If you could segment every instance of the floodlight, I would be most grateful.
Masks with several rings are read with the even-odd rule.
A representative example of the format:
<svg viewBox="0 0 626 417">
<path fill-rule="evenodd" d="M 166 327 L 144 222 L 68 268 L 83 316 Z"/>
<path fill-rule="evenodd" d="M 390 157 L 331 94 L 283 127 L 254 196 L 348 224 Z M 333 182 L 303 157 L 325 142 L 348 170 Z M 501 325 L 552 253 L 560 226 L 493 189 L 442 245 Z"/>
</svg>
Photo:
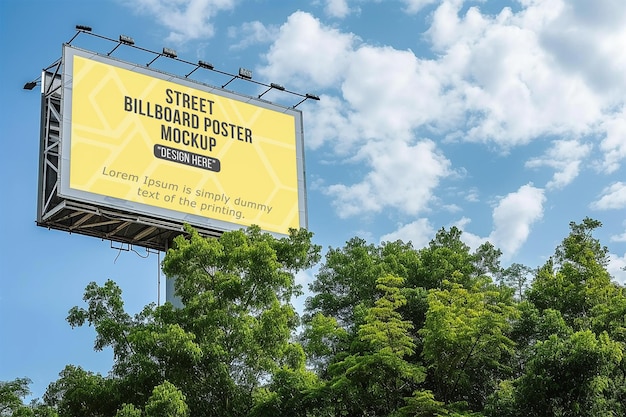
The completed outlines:
<svg viewBox="0 0 626 417">
<path fill-rule="evenodd" d="M 239 75 L 241 78 L 248 79 L 252 79 L 252 71 L 248 69 L 240 67 L 239 70 Z"/>
<path fill-rule="evenodd" d="M 295 108 L 302 103 L 308 99 L 318 100 L 318 101 L 320 100 L 319 96 L 313 94 L 307 93 L 306 93 L 301 101 L 294 105 L 293 108 Z"/>
<path fill-rule="evenodd" d="M 211 70 L 215 69 L 214 68 L 214 66 L 210 63 L 201 60 L 199 61 L 198 61 L 197 65 L 192 71 L 185 75 L 185 78 L 189 77 L 189 76 L 199 68 L 203 68 Z"/>
<path fill-rule="evenodd" d="M 121 44 L 130 45 L 134 45 L 135 43 L 134 39 L 132 37 L 125 35 L 121 34 L 119 37 L 119 41 Z"/>
<path fill-rule="evenodd" d="M 89 26 L 83 25 L 76 25 L 75 27 L 77 31 L 74 35 L 67 43 L 70 44 L 80 33 L 85 32 L 91 32 L 92 30 L 93 29 Z"/>
<path fill-rule="evenodd" d="M 162 51 L 162 55 L 171 58 L 177 58 L 177 53 L 175 50 L 168 48 L 164 47 Z"/>
<path fill-rule="evenodd" d="M 133 38 L 129 36 L 125 35 L 120 35 L 119 38 L 119 42 L 111 51 L 107 53 L 107 56 L 110 56 L 120 45 L 125 44 L 123 45 L 133 46 L 135 43 Z"/>
<path fill-rule="evenodd" d="M 28 90 L 33 90 L 37 83 L 36 81 L 31 81 L 26 83 L 25 84 L 23 88 L 23 89 Z"/>
<path fill-rule="evenodd" d="M 272 89 L 276 89 L 282 91 L 286 90 L 285 89 L 285 87 L 279 84 L 274 83 L 270 83 L 270 84 L 269 88 L 259 95 L 258 98 L 262 98 L 261 97 Z"/>
<path fill-rule="evenodd" d="M 161 56 L 165 56 L 170 58 L 175 59 L 177 58 L 177 54 L 176 51 L 170 48 L 163 47 L 162 52 L 162 53 L 157 54 L 155 58 L 147 64 L 145 66 L 149 66 Z"/>
</svg>

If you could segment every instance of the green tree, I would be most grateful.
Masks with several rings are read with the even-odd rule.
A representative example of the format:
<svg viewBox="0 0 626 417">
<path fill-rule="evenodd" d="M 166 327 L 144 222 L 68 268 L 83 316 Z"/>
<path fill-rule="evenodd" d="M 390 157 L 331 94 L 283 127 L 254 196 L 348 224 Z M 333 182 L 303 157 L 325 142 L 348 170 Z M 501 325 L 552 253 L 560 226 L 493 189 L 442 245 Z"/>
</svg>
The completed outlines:
<svg viewBox="0 0 626 417">
<path fill-rule="evenodd" d="M 526 300 L 519 304 L 520 317 L 514 322 L 512 337 L 517 342 L 516 361 L 516 377 L 502 382 L 489 400 L 486 410 L 488 415 L 502 417 L 518 415 L 516 410 L 525 409 L 528 416 L 624 416 L 626 400 L 624 352 L 626 348 L 624 336 L 626 327 L 626 300 L 623 287 L 613 283 L 607 269 L 607 251 L 593 235 L 593 231 L 602 224 L 586 217 L 581 224 L 570 222 L 570 233 L 557 248 L 553 257 L 537 270 L 536 276 L 526 294 Z"/>
<path fill-rule="evenodd" d="M 400 292 L 405 280 L 397 276 L 387 275 L 377 279 L 377 288 L 383 294 L 368 311 L 364 324 L 360 326 L 358 334 L 361 340 L 368 343 L 373 350 L 377 352 L 399 358 L 413 354 L 415 345 L 409 331 L 414 328 L 409 321 L 404 320 L 397 310 L 406 303 L 406 299 Z"/>
<path fill-rule="evenodd" d="M 498 381 L 510 372 L 509 361 L 513 354 L 514 343 L 508 336 L 512 321 L 518 313 L 512 304 L 509 293 L 503 293 L 493 285 L 487 285 L 486 277 L 482 282 L 476 282 L 473 288 L 465 289 L 460 284 L 443 281 L 444 289 L 432 290 L 429 295 L 429 307 L 425 325 L 419 332 L 424 340 L 423 356 L 428 367 L 435 398 L 446 403 L 465 402 L 474 410 L 482 409 L 487 397 L 495 387 Z"/>
<path fill-rule="evenodd" d="M 176 277 L 176 293 L 185 305 L 178 310 L 168 303 L 159 307 L 150 304 L 133 317 L 124 311 L 121 290 L 110 280 L 101 286 L 91 282 L 85 292 L 86 308 L 75 307 L 70 310 L 68 321 L 72 326 L 93 325 L 96 331 L 95 350 L 112 347 L 115 366 L 106 378 L 86 372 L 76 367 L 67 367 L 57 382 L 51 384 L 46 395 L 47 403 L 56 407 L 62 417 L 79 415 L 104 416 L 115 415 L 123 404 L 128 404 L 126 411 L 132 413 L 131 406 L 149 413 L 157 395 L 173 392 L 167 381 L 184 395 L 190 414 L 196 416 L 245 416 L 254 405 L 254 392 L 264 385 L 281 366 L 290 351 L 291 339 L 299 319 L 291 303 L 292 297 L 301 293 L 293 275 L 303 268 L 309 268 L 319 260 L 319 247 L 311 243 L 312 234 L 304 230 L 292 230 L 289 237 L 278 239 L 254 226 L 246 230 L 226 232 L 219 238 L 203 238 L 192 228 L 186 227 L 187 235 L 178 237 L 164 259 L 163 268 L 168 277 Z"/>
<path fill-rule="evenodd" d="M 337 362 L 344 360 L 353 343 L 360 344 L 358 333 L 359 328 L 365 321 L 368 309 L 372 307 L 381 294 L 377 286 L 377 280 L 387 274 L 414 281 L 419 268 L 420 261 L 419 256 L 410 243 L 406 244 L 400 241 L 385 242 L 380 245 L 367 244 L 364 239 L 354 238 L 349 240 L 343 248 L 330 249 L 314 281 L 310 286 L 313 295 L 307 299 L 304 320 L 304 333 L 301 339 L 310 363 L 315 366 L 321 378 L 329 378 L 328 367 Z M 398 309 L 405 317 L 420 326 L 423 322 L 427 305 L 425 301 L 426 293 L 422 289 L 404 288 L 401 291 L 408 301 Z"/>
<path fill-rule="evenodd" d="M 325 416 L 453 417 L 563 416 L 626 416 L 626 289 L 612 281 L 606 269 L 606 250 L 592 235 L 599 222 L 587 218 L 580 224 L 570 223 L 571 231 L 527 288 L 530 269 L 516 263 L 502 270 L 499 250 L 487 242 L 473 252 L 462 240 L 459 228 L 441 229 L 427 247 L 417 250 L 399 241 L 373 245 L 355 237 L 338 249 L 330 249 L 311 287 L 314 293 L 307 301 L 301 335 L 295 336 L 300 320 L 291 304 L 292 296 L 302 294 L 294 274 L 319 262 L 319 247 L 311 243 L 311 233 L 293 230 L 289 237 L 278 239 L 255 228 L 224 233 L 220 238 L 204 238 L 191 228 L 177 239 L 162 263 L 168 277 L 176 277 L 176 292 L 183 302 L 183 307 L 149 305 L 133 316 L 125 312 L 120 289 L 113 281 L 86 286 L 84 307 L 71 308 L 67 319 L 71 326 L 92 325 L 96 331 L 94 349 L 112 348 L 114 367 L 106 377 L 69 364 L 47 389 L 43 404 L 21 405 L 26 380 L 2 390 L 18 396 L 19 415 L 49 417 L 170 415 L 264 417 L 279 415 Z"/>
<path fill-rule="evenodd" d="M 48 415 L 49 410 L 40 404 L 35 400 L 29 405 L 24 404 L 23 401 L 31 392 L 28 386 L 33 382 L 28 378 L 17 378 L 10 381 L 0 381 L 0 417 L 13 417 L 22 416 L 27 417 L 43 415 Z"/>
<path fill-rule="evenodd" d="M 605 303 L 599 303 L 594 306 L 592 310 L 592 314 L 593 318 L 592 327 L 596 334 L 606 331 L 612 339 L 626 344 L 626 287 L 615 285 L 610 297 Z"/>
<path fill-rule="evenodd" d="M 250 228 L 247 232 L 237 231 L 224 233 L 219 239 L 204 239 L 191 229 L 189 238 L 177 238 L 173 249 L 169 251 L 164 261 L 164 270 L 167 275 L 176 277 L 176 292 L 181 298 L 185 306 L 181 312 L 184 329 L 194 334 L 203 354 L 202 360 L 193 367 L 193 373 L 200 377 L 188 386 L 181 386 L 187 394 L 188 402 L 195 416 L 208 400 L 213 404 L 212 410 L 203 410 L 204 415 L 244 415 L 253 406 L 252 393 L 260 386 L 262 381 L 270 377 L 289 345 L 290 338 L 299 320 L 291 303 L 292 296 L 301 294 L 293 274 L 300 269 L 309 267 L 319 260 L 319 248 L 310 244 L 311 233 L 293 230 L 290 238 L 276 239 L 256 228 Z M 203 397 L 195 398 L 187 392 L 201 392 Z"/>
<path fill-rule="evenodd" d="M 502 271 L 501 275 L 501 279 L 504 285 L 507 285 L 515 290 L 515 296 L 518 301 L 523 301 L 525 292 L 528 287 L 528 283 L 530 280 L 530 276 L 532 272 L 532 269 L 519 263 L 514 263 Z"/>
<path fill-rule="evenodd" d="M 624 402 L 615 397 L 616 388 L 615 384 L 621 382 L 614 380 L 613 375 L 623 358 L 623 347 L 618 343 L 611 340 L 605 332 L 598 337 L 589 330 L 577 332 L 566 338 L 553 335 L 546 340 L 537 343 L 534 347 L 534 354 L 527 365 L 524 375 L 513 382 L 504 383 L 491 399 L 487 410 L 489 415 L 503 417 L 518 415 L 519 410 L 524 410 L 525 415 L 530 417 L 541 416 L 586 417 L 625 416 Z"/>
<path fill-rule="evenodd" d="M 31 380 L 27 378 L 18 378 L 11 381 L 0 381 L 0 416 L 10 416 L 25 405 L 23 403 L 23 398 L 29 395 L 30 391 L 29 387 Z"/>
<path fill-rule="evenodd" d="M 406 299 L 400 291 L 405 279 L 391 275 L 385 275 L 377 280 L 377 290 L 383 294 L 367 312 L 364 323 L 359 327 L 358 336 L 359 344 L 353 344 L 352 349 L 357 350 L 332 366 L 330 371 L 333 376 L 330 385 L 332 395 L 343 404 L 344 411 L 351 415 L 388 415 L 399 410 L 405 403 L 405 397 L 410 397 L 424 379 L 424 368 L 405 359 L 414 354 L 415 345 L 411 331 L 413 327 L 410 321 L 403 320 L 397 309 L 406 304 Z"/>
<path fill-rule="evenodd" d="M 435 238 L 430 242 L 428 247 L 424 248 L 419 251 L 419 257 L 421 261 L 418 272 L 415 277 L 407 282 L 407 286 L 412 288 L 423 287 L 427 289 L 440 288 L 444 281 L 458 280 L 458 283 L 467 284 L 472 277 L 476 276 L 477 271 L 474 263 L 475 259 L 470 252 L 470 248 L 461 239 L 462 231 L 456 227 L 452 226 L 449 231 L 444 228 L 440 229 L 436 234 Z M 481 269 L 481 271 L 491 269 L 486 263 Z"/>
<path fill-rule="evenodd" d="M 300 339 L 310 362 L 319 375 L 325 376 L 325 371 L 333 358 L 343 350 L 347 350 L 349 346 L 348 341 L 349 340 L 347 331 L 339 325 L 334 317 L 328 317 L 321 313 L 316 313 L 305 323 L 303 332 Z"/>
<path fill-rule="evenodd" d="M 516 353 L 522 363 L 526 363 L 529 355 L 535 354 L 531 348 L 539 341 L 543 341 L 553 335 L 564 338 L 570 336 L 574 331 L 565 321 L 559 310 L 547 309 L 541 311 L 529 302 L 525 301 L 518 304 L 517 307 L 519 314 L 518 318 L 514 321 L 512 326 L 511 337 L 516 343 Z"/>
<path fill-rule="evenodd" d="M 29 378 L 17 378 L 10 381 L 0 381 L 0 417 L 58 417 L 58 414 L 50 407 L 41 403 L 38 399 L 34 399 L 28 404 L 24 404 L 24 399 L 31 394 L 29 386 L 32 382 Z"/>
<path fill-rule="evenodd" d="M 115 414 L 118 407 L 118 394 L 112 380 L 103 377 L 99 374 L 87 371 L 78 366 L 68 365 L 60 372 L 60 378 L 49 385 L 44 396 L 44 403 L 53 407 L 61 417 L 71 417 L 80 415 L 99 416 L 110 416 Z"/>
<path fill-rule="evenodd" d="M 155 387 L 145 407 L 145 413 L 146 417 L 187 417 L 189 414 L 189 409 L 186 403 L 184 394 L 172 384 L 168 381 L 164 381 L 163 383 Z"/>
<path fill-rule="evenodd" d="M 141 410 L 137 408 L 132 404 L 124 404 L 123 403 L 122 408 L 119 409 L 115 415 L 115 417 L 140 417 L 141 415 Z"/>
<path fill-rule="evenodd" d="M 482 243 L 471 256 L 472 261 L 474 268 L 473 275 L 478 277 L 487 275 L 493 278 L 501 275 L 503 271 L 500 265 L 500 259 L 502 252 L 489 242 Z"/>
<path fill-rule="evenodd" d="M 377 297 L 376 280 L 385 274 L 392 274 L 405 278 L 416 275 L 419 262 L 417 254 L 410 244 L 406 244 L 398 241 L 384 243 L 379 246 L 368 244 L 362 238 L 351 238 L 343 248 L 335 249 L 331 248 L 326 255 L 325 262 L 320 268 L 314 281 L 309 288 L 314 295 L 306 300 L 307 318 L 317 313 L 321 313 L 328 317 L 334 317 L 343 328 L 355 334 L 362 321 L 364 310 L 372 306 Z"/>
<path fill-rule="evenodd" d="M 315 394 L 321 388 L 323 383 L 315 373 L 306 368 L 305 353 L 300 344 L 291 344 L 285 359 L 279 368 L 274 371 L 270 382 L 266 385 L 255 390 L 254 394 L 255 404 L 248 416 L 253 417 L 296 416 L 307 416 L 314 415 L 311 411 L 323 409 L 324 399 L 316 398 Z"/>
<path fill-rule="evenodd" d="M 557 248 L 554 258 L 547 261 L 545 265 L 540 268 L 527 294 L 528 299 L 540 310 L 550 308 L 560 311 L 568 324 L 578 330 L 590 328 L 592 324 L 593 310 L 600 305 L 610 303 L 612 297 L 616 296 L 617 288 L 611 281 L 610 275 L 606 269 L 607 259 L 607 250 L 592 234 L 595 229 L 601 226 L 600 222 L 586 217 L 581 224 L 570 222 L 570 233 Z"/>
<path fill-rule="evenodd" d="M 121 290 L 115 283 L 109 280 L 102 287 L 93 282 L 86 287 L 84 298 L 88 308 L 72 307 L 66 320 L 73 326 L 81 326 L 87 323 L 95 328 L 97 336 L 94 347 L 97 351 L 110 346 L 114 354 L 114 364 L 110 377 L 105 378 L 85 371 L 80 368 L 69 366 L 61 373 L 61 378 L 49 387 L 45 398 L 49 404 L 58 406 L 60 414 L 70 416 L 85 412 L 84 407 L 99 415 L 111 415 L 123 403 L 144 406 L 154 387 L 167 378 L 175 380 L 187 380 L 189 368 L 200 360 L 202 353 L 192 333 L 184 331 L 178 323 L 169 322 L 175 315 L 170 304 L 157 309 L 152 304 L 147 306 L 139 313 L 132 317 L 124 311 Z"/>
</svg>

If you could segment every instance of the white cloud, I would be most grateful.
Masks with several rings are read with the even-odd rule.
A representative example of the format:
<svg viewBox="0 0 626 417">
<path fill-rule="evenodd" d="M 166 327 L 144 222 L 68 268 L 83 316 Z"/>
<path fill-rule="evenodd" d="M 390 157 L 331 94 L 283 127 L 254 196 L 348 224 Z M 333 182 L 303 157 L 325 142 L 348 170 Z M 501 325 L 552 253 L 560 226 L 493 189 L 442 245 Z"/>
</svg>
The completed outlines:
<svg viewBox="0 0 626 417">
<path fill-rule="evenodd" d="M 252 45 L 270 42 L 277 37 L 278 28 L 273 26 L 265 26 L 262 22 L 256 21 L 251 22 L 246 22 L 238 27 L 230 27 L 228 30 L 228 37 L 234 39 L 240 39 L 240 41 L 232 45 L 230 49 L 242 49 Z"/>
<path fill-rule="evenodd" d="M 607 118 L 604 122 L 602 126 L 605 131 L 605 136 L 600 145 L 601 149 L 605 152 L 603 162 L 600 169 L 607 173 L 611 173 L 615 171 L 619 168 L 621 160 L 626 159 L 626 104 L 622 104 L 622 109 L 621 113 L 617 113 L 613 116 Z"/>
<path fill-rule="evenodd" d="M 505 197 L 501 199 L 493 211 L 493 215 L 494 229 L 490 235 L 488 240 L 501 249 L 505 258 L 507 258 L 516 253 L 526 240 L 528 238 L 532 224 L 541 219 L 543 215 L 543 205 L 545 201 L 544 190 L 528 184 L 521 187 L 515 192 L 509 194 Z"/>
<path fill-rule="evenodd" d="M 442 85 L 434 62 L 418 59 L 411 51 L 402 51 L 387 47 L 379 47 L 363 45 L 351 54 L 349 64 L 346 69 L 342 86 L 342 94 L 349 107 L 356 110 L 353 121 L 363 132 L 364 138 L 391 137 L 409 141 L 413 136 L 412 130 L 420 126 L 439 120 L 444 124 L 447 117 L 454 117 L 454 106 L 447 106 L 445 101 L 438 98 Z"/>
<path fill-rule="evenodd" d="M 476 8 L 472 8 L 468 9 L 464 20 L 458 16 L 463 3 L 462 1 L 443 1 L 433 14 L 433 20 L 427 34 L 435 49 L 442 52 L 449 51 L 455 45 L 468 42 L 472 39 L 483 33 L 489 23 L 487 22 Z"/>
<path fill-rule="evenodd" d="M 441 53 L 441 71 L 455 74 L 451 81 L 467 113 L 466 122 L 454 136 L 467 140 L 496 143 L 504 148 L 526 143 L 543 134 L 560 135 L 568 134 L 577 136 L 588 132 L 601 115 L 601 102 L 594 91 L 577 75 L 555 70 L 552 56 L 544 49 L 540 42 L 541 30 L 555 19 L 563 5 L 557 1 L 546 1 L 540 6 L 533 6 L 516 14 L 507 9 L 495 16 L 484 15 L 473 6 L 463 15 L 459 17 L 460 5 L 444 1 L 435 12 L 432 25 L 428 33 L 435 49 Z"/>
<path fill-rule="evenodd" d="M 622 256 L 617 255 L 610 252 L 608 256 L 609 260 L 609 263 L 607 267 L 608 271 L 614 279 L 622 285 L 626 285 L 626 271 L 623 269 L 626 268 L 626 253 Z"/>
<path fill-rule="evenodd" d="M 620 182 L 616 182 L 611 185 L 603 189 L 600 199 L 591 204 L 591 208 L 598 210 L 621 209 L 626 207 L 626 183 Z"/>
<path fill-rule="evenodd" d="M 344 18 L 349 15 L 352 10 L 349 4 L 351 2 L 356 3 L 356 1 L 340 0 L 324 0 L 324 11 L 328 16 L 338 18 Z M 429 5 L 442 2 L 440 0 L 399 0 L 405 6 L 404 11 L 408 14 L 416 14 L 424 8 Z M 364 3 L 368 1 L 377 3 L 382 0 L 359 0 L 359 3 Z"/>
<path fill-rule="evenodd" d="M 362 147 L 362 156 L 370 171 L 361 182 L 349 186 L 342 184 L 330 185 L 326 193 L 332 197 L 339 216 L 343 218 L 366 213 L 377 213 L 384 209 L 390 207 L 402 212 L 413 215 L 426 210 L 440 180 L 450 174 L 450 162 L 438 151 L 434 142 L 425 139 L 413 146 L 399 140 L 386 142 L 370 142 Z"/>
<path fill-rule="evenodd" d="M 526 8 L 516 13 L 505 7 L 498 15 L 483 14 L 474 6 L 461 14 L 463 1 L 442 1 L 436 8 L 427 37 L 438 56 L 434 59 L 421 59 L 410 51 L 402 51 L 389 47 L 360 44 L 357 37 L 323 25 L 308 13 L 295 12 L 282 27 L 279 37 L 266 56 L 267 64 L 262 70 L 269 79 L 289 80 L 309 88 L 336 88 L 354 112 L 353 126 L 372 133 L 371 126 L 396 127 L 395 133 L 409 134 L 407 130 L 424 126 L 435 127 L 453 139 L 481 142 L 493 142 L 505 149 L 529 142 L 544 135 L 581 138 L 604 135 L 603 149 L 613 165 L 626 151 L 616 140 L 619 136 L 610 132 L 622 119 L 623 109 L 616 111 L 624 99 L 626 63 L 618 46 L 624 29 L 610 39 L 606 47 L 602 37 L 590 37 L 594 43 L 588 50 L 607 48 L 607 52 L 598 55 L 594 68 L 610 68 L 610 79 L 615 81 L 611 90 L 593 83 L 599 74 L 575 70 L 565 65 L 564 46 L 555 41 L 549 42 L 550 34 L 567 32 L 582 13 L 560 0 L 528 3 Z M 554 188 L 568 181 L 577 169 L 572 161 L 553 181 Z M 432 2 L 409 2 L 419 7 Z"/>
<path fill-rule="evenodd" d="M 624 221 L 623 224 L 624 228 L 624 232 L 623 233 L 610 236 L 610 240 L 614 242 L 626 242 L 626 221 Z"/>
<path fill-rule="evenodd" d="M 353 236 L 356 237 L 360 238 L 368 242 L 372 242 L 375 241 L 375 237 L 371 230 L 367 229 L 358 229 L 353 231 Z"/>
<path fill-rule="evenodd" d="M 190 40 L 208 38 L 213 37 L 215 29 L 212 20 L 219 12 L 233 9 L 237 2 L 236 0 L 193 0 L 181 1 L 153 0 L 134 0 L 132 1 L 125 1 L 127 5 L 144 14 L 151 15 L 155 17 L 159 23 L 171 31 L 165 40 L 172 43 L 181 44 Z"/>
<path fill-rule="evenodd" d="M 465 195 L 465 200 L 469 202 L 478 202 L 479 200 L 479 193 L 477 188 L 473 187 L 472 188 L 468 190 L 466 196 Z"/>
<path fill-rule="evenodd" d="M 354 141 L 385 137 L 410 141 L 414 136 L 412 130 L 422 125 L 430 123 L 446 125 L 461 114 L 453 98 L 442 100 L 437 98 L 442 87 L 436 62 L 418 59 L 411 51 L 402 51 L 389 47 L 380 47 L 360 44 L 354 35 L 341 33 L 334 28 L 323 26 L 318 20 L 303 12 L 295 12 L 280 29 L 279 36 L 265 56 L 267 64 L 258 72 L 268 79 L 276 80 L 313 91 L 326 88 L 335 88 L 341 90 L 341 97 L 331 104 L 333 112 L 339 112 L 343 129 L 326 136 L 325 141 L 339 144 L 343 151 Z M 317 120 L 321 112 L 317 111 L 309 120 Z M 330 116 L 337 121 L 337 115 Z"/>
<path fill-rule="evenodd" d="M 593 90 L 598 102 L 596 106 L 600 112 L 596 118 L 597 124 L 590 124 L 592 132 L 602 137 L 601 149 L 604 153 L 603 171 L 610 173 L 618 169 L 621 160 L 626 159 L 626 144 L 623 139 L 626 132 L 626 107 L 624 103 L 624 93 L 626 89 L 626 57 L 623 52 L 626 41 L 626 4 L 620 0 L 602 0 L 591 2 L 580 0 L 562 1 L 562 10 L 549 25 L 545 25 L 539 30 L 541 45 L 553 60 L 558 74 L 579 77 L 588 88 Z"/>
<path fill-rule="evenodd" d="M 621 234 L 611 236 L 610 240 L 612 241 L 619 242 L 626 242 L 626 231 Z"/>
<path fill-rule="evenodd" d="M 405 242 L 412 242 L 413 248 L 418 249 L 424 247 L 432 240 L 435 234 L 435 230 L 427 218 L 421 218 L 410 223 L 401 226 L 396 230 L 390 233 L 381 236 L 380 241 L 383 242 L 392 242 L 398 240 Z"/>
<path fill-rule="evenodd" d="M 307 116 L 304 120 L 306 135 L 306 145 L 314 150 L 327 143 L 331 143 L 336 153 L 343 155 L 351 151 L 354 143 L 358 141 L 361 136 L 358 128 L 353 125 L 352 118 L 352 113 L 344 101 L 337 97 L 322 95 L 320 100 L 313 105 L 307 108 Z M 341 140 L 336 140 L 339 132 L 341 132 Z"/>
<path fill-rule="evenodd" d="M 575 140 L 558 140 L 552 143 L 552 146 L 540 157 L 527 161 L 526 166 L 533 168 L 545 166 L 555 169 L 555 172 L 551 180 L 546 184 L 546 188 L 561 188 L 567 185 L 578 176 L 581 162 L 584 158 L 588 156 L 592 148 L 591 144 L 582 144 Z"/>
<path fill-rule="evenodd" d="M 327 15 L 337 18 L 344 18 L 350 13 L 350 9 L 348 5 L 348 0 L 326 0 L 326 5 L 324 9 Z"/>
<path fill-rule="evenodd" d="M 357 37 L 351 34 L 344 34 L 333 28 L 323 26 L 318 19 L 307 13 L 299 11 L 292 14 L 279 29 L 278 37 L 264 57 L 269 64 L 258 71 L 268 79 L 274 80 L 295 85 L 299 88 L 313 89 L 336 86 L 340 81 L 347 66 Z"/>
<path fill-rule="evenodd" d="M 401 0 L 405 5 L 405 11 L 410 14 L 414 14 L 418 12 L 427 6 L 433 4 L 440 2 L 442 0 Z"/>
<path fill-rule="evenodd" d="M 427 202 L 401 207 L 406 198 L 392 196 L 393 192 L 404 193 L 406 180 L 399 180 L 374 161 L 369 142 L 401 141 L 408 150 L 416 143 L 416 131 L 430 130 L 451 140 L 489 143 L 504 151 L 547 136 L 567 139 L 556 139 L 549 150 L 528 162 L 528 167 L 549 167 L 555 171 L 546 189 L 565 187 L 578 175 L 585 160 L 591 156 L 594 140 L 604 138 L 599 148 L 611 170 L 615 170 L 626 153 L 626 147 L 621 140 L 626 85 L 616 74 L 626 73 L 626 64 L 617 45 L 623 31 L 618 24 L 608 36 L 608 46 L 604 44 L 602 36 L 590 36 L 589 49 L 605 51 L 593 55 L 597 61 L 593 67 L 568 67 L 567 39 L 559 34 L 578 29 L 574 24 L 581 21 L 582 29 L 590 31 L 598 22 L 581 11 L 585 4 L 552 0 L 524 2 L 519 12 L 506 8 L 496 15 L 483 14 L 477 7 L 464 8 L 461 0 L 425 1 L 404 1 L 408 9 L 435 6 L 427 36 L 437 56 L 427 59 L 416 56 L 413 52 L 363 43 L 357 36 L 326 26 L 306 12 L 295 12 L 281 27 L 277 38 L 265 56 L 266 64 L 259 70 L 263 76 L 309 90 L 324 90 L 323 100 L 307 108 L 306 127 L 308 145 L 313 148 L 330 146 L 338 159 L 347 157 L 365 162 L 362 179 L 353 184 L 335 184 L 329 190 L 343 216 L 377 212 L 387 207 L 414 214 L 427 206 Z M 607 89 L 593 81 L 601 66 L 608 68 L 604 74 L 615 80 L 615 89 Z M 376 158 L 391 161 L 395 148 L 378 147 Z M 433 187 L 421 187 L 421 197 L 433 196 Z M 376 196 L 384 189 L 387 196 L 384 202 Z M 609 10 L 605 3 L 601 3 L 600 10 Z M 392 184 L 377 185 L 383 179 Z M 622 20 L 612 17 L 611 22 Z"/>
<path fill-rule="evenodd" d="M 626 29 L 623 24 L 626 17 L 626 6 L 621 0 L 601 0 L 590 3 L 583 0 L 560 1 L 562 10 L 549 25 L 542 27 L 540 32 L 542 45 L 551 55 L 564 72 L 570 74 L 576 74 L 582 77 L 586 83 L 609 97 L 621 100 L 619 91 L 625 86 L 626 82 L 623 76 L 626 65 L 626 59 L 623 55 L 623 50 L 626 39 Z"/>
<path fill-rule="evenodd" d="M 444 204 L 440 206 L 442 209 L 451 213 L 460 212 L 458 211 L 463 211 L 462 207 L 461 207 L 456 204 Z"/>
<path fill-rule="evenodd" d="M 268 63 L 260 72 L 269 79 L 289 80 L 292 84 L 307 83 L 307 88 L 327 88 L 337 83 L 341 86 L 342 98 L 324 94 L 321 101 L 308 108 L 308 115 L 305 120 L 308 145 L 314 149 L 328 143 L 339 157 L 349 155 L 351 160 L 370 170 L 359 182 L 352 184 L 335 184 L 327 187 L 327 194 L 333 196 L 338 215 L 343 218 L 366 213 L 378 213 L 384 208 L 391 208 L 410 214 L 416 214 L 426 209 L 439 180 L 450 173 L 450 163 L 430 141 L 416 142 L 413 129 L 429 121 L 443 119 L 442 114 L 450 114 L 453 107 L 429 98 L 437 95 L 441 87 L 431 61 L 419 60 L 412 52 L 358 44 L 355 36 L 341 33 L 333 28 L 322 26 L 318 20 L 305 13 L 297 12 L 281 27 L 278 38 L 266 56 Z"/>
</svg>

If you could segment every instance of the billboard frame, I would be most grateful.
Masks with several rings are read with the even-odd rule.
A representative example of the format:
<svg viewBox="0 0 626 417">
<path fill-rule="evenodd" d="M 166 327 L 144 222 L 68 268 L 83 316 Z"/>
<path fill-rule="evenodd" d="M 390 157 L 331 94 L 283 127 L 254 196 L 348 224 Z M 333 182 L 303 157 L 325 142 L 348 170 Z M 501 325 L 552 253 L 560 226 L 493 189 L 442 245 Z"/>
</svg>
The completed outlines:
<svg viewBox="0 0 626 417">
<path fill-rule="evenodd" d="M 39 184 L 38 188 L 37 225 L 45 227 L 158 250 L 166 250 L 175 236 L 184 233 L 183 224 L 188 223 L 205 236 L 218 236 L 225 231 L 243 228 L 247 225 L 232 223 L 136 203 L 129 204 L 125 201 L 87 192 L 78 191 L 68 188 L 68 170 L 69 146 L 68 131 L 71 127 L 67 94 L 71 89 L 71 80 L 67 79 L 67 59 L 77 55 L 120 68 L 132 70 L 142 74 L 232 99 L 287 112 L 296 120 L 296 139 L 299 227 L 306 228 L 308 224 L 303 139 L 302 113 L 294 107 L 284 107 L 258 98 L 247 96 L 193 80 L 124 61 L 64 44 L 62 58 L 42 72 L 41 83 L 42 100 Z M 268 231 L 279 236 L 288 234 Z"/>
</svg>

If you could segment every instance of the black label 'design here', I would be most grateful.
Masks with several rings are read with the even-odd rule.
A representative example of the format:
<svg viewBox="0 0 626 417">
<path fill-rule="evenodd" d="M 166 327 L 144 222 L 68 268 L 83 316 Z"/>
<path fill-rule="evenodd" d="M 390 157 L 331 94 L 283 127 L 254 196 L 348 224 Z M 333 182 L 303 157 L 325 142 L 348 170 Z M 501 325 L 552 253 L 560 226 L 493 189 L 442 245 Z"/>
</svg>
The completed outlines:
<svg viewBox="0 0 626 417">
<path fill-rule="evenodd" d="M 160 159 L 180 163 L 186 165 L 200 168 L 215 172 L 220 172 L 221 164 L 219 160 L 211 157 L 161 145 L 154 145 L 154 156 Z"/>
</svg>

